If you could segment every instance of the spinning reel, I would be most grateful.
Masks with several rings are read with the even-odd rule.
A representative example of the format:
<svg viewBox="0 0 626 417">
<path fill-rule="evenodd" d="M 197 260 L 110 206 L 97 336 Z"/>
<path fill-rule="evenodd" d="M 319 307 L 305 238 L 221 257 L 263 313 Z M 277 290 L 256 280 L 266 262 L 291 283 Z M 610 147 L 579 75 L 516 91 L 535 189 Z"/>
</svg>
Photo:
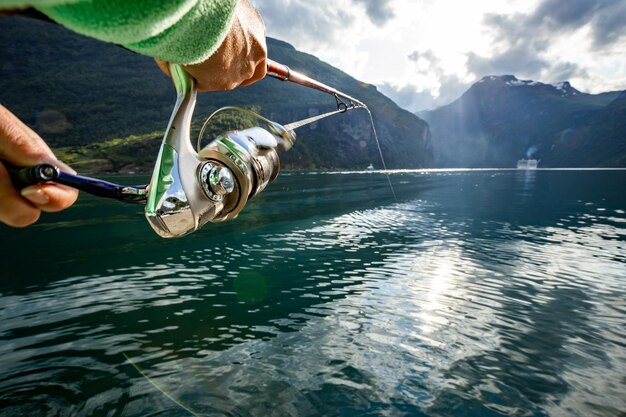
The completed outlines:
<svg viewBox="0 0 626 417">
<path fill-rule="evenodd" d="M 145 215 L 152 227 L 161 237 L 178 237 L 198 229 L 208 222 L 220 222 L 236 217 L 248 201 L 261 191 L 278 176 L 280 165 L 277 148 L 288 151 L 296 141 L 295 133 L 248 110 L 236 108 L 222 108 L 208 118 L 200 133 L 200 139 L 211 120 L 223 111 L 236 110 L 243 112 L 256 119 L 260 126 L 226 132 L 219 135 L 205 147 L 197 151 L 193 149 L 190 138 L 191 121 L 196 101 L 195 80 L 179 66 L 170 64 L 170 74 L 177 91 L 177 101 L 156 162 L 148 192 Z"/>
<path fill-rule="evenodd" d="M 336 110 L 282 126 L 246 109 L 235 107 L 224 107 L 212 114 L 203 125 L 198 141 L 198 149 L 193 149 L 191 141 L 191 124 L 197 93 L 194 79 L 179 65 L 169 63 L 169 72 L 177 93 L 177 100 L 161 145 L 149 185 L 137 186 L 120 185 L 97 179 L 63 172 L 53 165 L 45 164 L 24 168 L 5 163 L 15 187 L 20 188 L 44 182 L 54 182 L 70 186 L 97 196 L 110 198 L 129 203 L 145 204 L 145 215 L 149 223 L 158 235 L 167 238 L 183 236 L 196 230 L 209 222 L 219 222 L 235 218 L 250 199 L 265 189 L 267 185 L 276 179 L 281 168 L 277 150 L 290 150 L 296 139 L 294 129 L 335 114 L 358 108 L 367 108 L 364 104 L 348 95 L 268 59 L 268 75 L 284 81 L 288 81 L 332 95 L 338 104 Z M 211 121 L 228 111 L 235 111 L 254 121 L 254 126 L 238 130 L 232 130 L 217 134 L 207 146 L 200 148 L 201 139 Z"/>
</svg>

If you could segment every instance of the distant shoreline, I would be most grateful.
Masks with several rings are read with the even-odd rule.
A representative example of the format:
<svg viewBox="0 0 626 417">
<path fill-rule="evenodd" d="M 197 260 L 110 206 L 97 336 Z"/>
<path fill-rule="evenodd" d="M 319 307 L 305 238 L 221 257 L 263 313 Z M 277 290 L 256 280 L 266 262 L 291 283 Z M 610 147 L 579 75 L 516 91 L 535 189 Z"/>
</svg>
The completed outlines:
<svg viewBox="0 0 626 417">
<path fill-rule="evenodd" d="M 386 174 L 424 173 L 423 174 L 442 172 L 465 172 L 488 171 L 512 171 L 528 173 L 539 171 L 626 171 L 625 167 L 568 167 L 566 168 L 539 168 L 530 170 L 514 168 L 430 168 L 408 169 L 369 170 L 326 170 L 322 169 L 318 170 L 308 170 L 304 169 L 300 170 L 296 169 L 282 170 L 281 174 L 307 173 L 314 174 Z M 138 176 L 150 176 L 152 172 L 137 172 L 127 173 L 119 172 L 113 173 L 90 174 L 105 177 Z"/>
</svg>

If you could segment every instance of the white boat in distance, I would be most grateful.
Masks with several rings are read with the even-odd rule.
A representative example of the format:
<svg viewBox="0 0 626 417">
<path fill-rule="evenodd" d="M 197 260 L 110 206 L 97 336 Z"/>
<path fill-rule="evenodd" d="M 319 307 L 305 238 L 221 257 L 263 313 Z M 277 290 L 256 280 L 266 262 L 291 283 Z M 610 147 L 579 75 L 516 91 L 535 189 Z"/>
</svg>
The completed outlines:
<svg viewBox="0 0 626 417">
<path fill-rule="evenodd" d="M 517 161 L 517 169 L 537 169 L 538 163 L 539 161 L 535 159 L 522 159 Z"/>
</svg>

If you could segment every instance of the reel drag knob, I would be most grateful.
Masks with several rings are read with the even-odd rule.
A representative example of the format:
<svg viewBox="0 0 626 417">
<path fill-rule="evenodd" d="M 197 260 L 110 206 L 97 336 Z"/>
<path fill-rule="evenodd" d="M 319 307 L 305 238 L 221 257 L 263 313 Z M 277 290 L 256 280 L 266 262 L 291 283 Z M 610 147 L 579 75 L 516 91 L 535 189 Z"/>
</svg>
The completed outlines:
<svg viewBox="0 0 626 417">
<path fill-rule="evenodd" d="M 210 172 L 208 177 L 209 181 L 209 185 L 215 194 L 220 195 L 224 195 L 229 193 L 233 191 L 234 187 L 234 180 L 232 172 L 226 167 L 216 165 Z"/>
<path fill-rule="evenodd" d="M 200 183 L 205 195 L 210 199 L 214 201 L 221 201 L 225 196 L 233 191 L 235 184 L 234 176 L 231 170 L 226 167 L 213 162 L 205 162 L 201 167 L 199 171 Z"/>
</svg>

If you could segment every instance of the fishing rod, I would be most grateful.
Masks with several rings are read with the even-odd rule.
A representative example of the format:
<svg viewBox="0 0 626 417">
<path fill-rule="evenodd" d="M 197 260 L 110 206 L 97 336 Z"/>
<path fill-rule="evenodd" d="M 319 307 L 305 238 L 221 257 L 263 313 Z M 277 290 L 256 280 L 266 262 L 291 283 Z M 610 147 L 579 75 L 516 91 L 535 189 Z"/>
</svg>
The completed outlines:
<svg viewBox="0 0 626 417">
<path fill-rule="evenodd" d="M 269 59 L 267 61 L 267 75 L 282 81 L 289 81 L 299 85 L 320 91 L 334 96 L 337 101 L 338 107 L 346 109 L 353 108 L 367 108 L 367 106 L 358 100 L 329 86 L 298 72 L 292 70 L 287 66 Z M 349 101 L 349 104 L 344 103 L 341 99 L 342 98 Z"/>
<path fill-rule="evenodd" d="M 387 169 L 371 112 L 365 104 L 358 100 L 350 96 L 298 72 L 293 71 L 287 66 L 268 59 L 267 69 L 268 69 L 267 75 L 285 81 L 290 81 L 297 84 L 333 95 L 337 103 L 337 109 L 338 110 L 315 116 L 283 126 L 292 130 L 299 127 L 316 121 L 332 115 L 354 109 L 360 108 L 365 109 L 368 113 L 384 172 L 388 170 Z M 386 175 L 390 190 L 397 203 L 397 197 L 395 191 L 388 173 Z M 341 98 L 349 101 L 349 105 L 342 101 Z"/>
<path fill-rule="evenodd" d="M 359 108 L 367 108 L 362 102 L 344 93 L 274 61 L 268 60 L 268 75 L 283 81 L 288 81 L 332 95 L 336 99 L 337 110 L 285 125 L 271 121 L 249 110 L 233 107 L 220 108 L 205 121 L 199 136 L 197 150 L 191 146 L 191 123 L 197 95 L 196 82 L 179 64 L 169 64 L 168 69 L 177 93 L 177 99 L 156 160 L 150 184 L 135 186 L 120 185 L 98 179 L 63 172 L 51 164 L 43 164 L 24 168 L 5 164 L 16 188 L 47 182 L 63 184 L 97 196 L 115 199 L 122 202 L 144 204 L 146 218 L 157 234 L 166 238 L 183 236 L 196 230 L 209 222 L 219 222 L 235 218 L 249 200 L 259 193 L 279 175 L 280 163 L 276 149 L 289 150 L 297 140 L 294 129 L 332 115 Z M 257 126 L 241 130 L 229 131 L 218 135 L 208 145 L 201 149 L 199 145 L 208 124 L 218 115 L 229 111 L 237 111 L 256 121 Z"/>
</svg>

